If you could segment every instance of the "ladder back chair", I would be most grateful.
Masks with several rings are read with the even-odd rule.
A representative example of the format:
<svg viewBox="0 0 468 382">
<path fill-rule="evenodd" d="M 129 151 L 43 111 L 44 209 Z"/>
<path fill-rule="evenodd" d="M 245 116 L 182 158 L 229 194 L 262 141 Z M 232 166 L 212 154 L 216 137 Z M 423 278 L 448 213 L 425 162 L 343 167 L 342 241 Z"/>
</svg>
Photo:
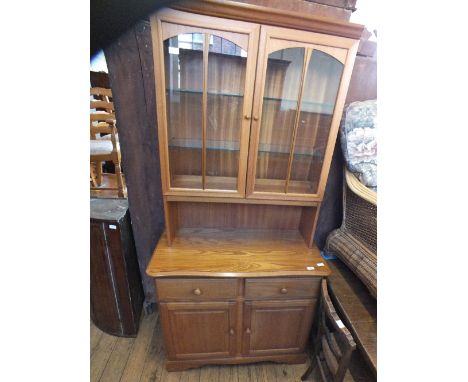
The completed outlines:
<svg viewBox="0 0 468 382">
<path fill-rule="evenodd" d="M 91 169 L 91 189 L 96 190 L 118 190 L 118 197 L 124 197 L 124 185 L 121 167 L 121 156 L 116 127 L 116 123 L 114 106 L 112 100 L 112 93 L 110 89 L 94 87 L 90 89 L 91 100 L 90 105 L 90 162 L 95 164 L 95 170 Z M 110 161 L 114 163 L 117 187 L 99 187 L 102 183 L 102 161 Z"/>
<path fill-rule="evenodd" d="M 321 296 L 317 332 L 314 341 L 314 352 L 311 364 L 300 380 L 306 381 L 310 376 L 317 365 L 323 381 L 328 381 L 339 382 L 343 381 L 351 359 L 351 355 L 357 346 L 351 334 L 342 322 L 335 309 L 328 293 L 327 280 L 322 278 L 321 289 Z"/>
</svg>

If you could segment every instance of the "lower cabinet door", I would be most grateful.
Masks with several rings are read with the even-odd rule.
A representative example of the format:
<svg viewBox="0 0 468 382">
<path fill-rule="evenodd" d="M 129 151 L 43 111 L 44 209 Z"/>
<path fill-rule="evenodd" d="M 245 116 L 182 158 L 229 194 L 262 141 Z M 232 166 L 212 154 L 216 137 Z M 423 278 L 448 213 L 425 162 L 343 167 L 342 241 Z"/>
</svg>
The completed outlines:
<svg viewBox="0 0 468 382">
<path fill-rule="evenodd" d="M 168 358 L 173 360 L 212 358 L 225 358 L 235 355 L 236 333 L 236 302 L 197 302 L 195 303 L 160 303 L 160 316 L 167 349 Z"/>
<path fill-rule="evenodd" d="M 245 302 L 244 308 L 243 325 L 243 354 L 250 356 L 272 355 L 290 353 L 296 353 L 304 351 L 309 336 L 310 328 L 315 312 L 317 300 L 294 300 L 272 301 L 251 301 Z"/>
</svg>

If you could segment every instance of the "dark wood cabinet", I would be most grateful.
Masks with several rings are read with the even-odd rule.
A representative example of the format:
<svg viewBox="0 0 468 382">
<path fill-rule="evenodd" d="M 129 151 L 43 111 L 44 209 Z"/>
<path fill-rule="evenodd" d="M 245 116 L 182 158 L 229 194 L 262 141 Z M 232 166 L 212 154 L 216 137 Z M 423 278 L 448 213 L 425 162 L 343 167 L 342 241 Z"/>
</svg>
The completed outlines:
<svg viewBox="0 0 468 382">
<path fill-rule="evenodd" d="M 220 358 L 234 356 L 236 349 L 236 302 L 202 302 L 200 303 L 160 303 L 160 309 L 161 319 L 165 328 L 167 352 L 169 357 L 173 359 L 187 359 Z"/>
<path fill-rule="evenodd" d="M 250 301 L 245 303 L 243 325 L 244 325 L 243 348 L 243 354 L 249 356 L 267 355 L 303 352 L 308 338 L 309 331 L 316 305 L 316 300 L 291 300 L 287 301 Z"/>
<path fill-rule="evenodd" d="M 90 290 L 91 318 L 95 325 L 107 333 L 120 336 L 136 336 L 138 330 L 143 301 L 144 297 L 131 227 L 127 200 L 121 199 L 91 199 L 90 224 Z"/>
</svg>

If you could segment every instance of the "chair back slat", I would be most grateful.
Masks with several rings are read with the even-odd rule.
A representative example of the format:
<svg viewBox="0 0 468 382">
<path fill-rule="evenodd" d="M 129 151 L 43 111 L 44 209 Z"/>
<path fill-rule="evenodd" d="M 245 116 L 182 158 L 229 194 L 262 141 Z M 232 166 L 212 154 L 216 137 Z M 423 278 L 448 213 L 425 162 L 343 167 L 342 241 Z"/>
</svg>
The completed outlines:
<svg viewBox="0 0 468 382">
<path fill-rule="evenodd" d="M 110 124 L 101 122 L 101 123 L 95 125 L 91 125 L 90 129 L 91 133 L 91 134 L 95 134 L 100 133 L 108 134 L 112 133 L 112 128 Z"/>
<path fill-rule="evenodd" d="M 97 112 L 99 113 L 92 113 L 90 114 L 90 118 L 91 122 L 100 122 L 115 121 L 115 114 L 113 113 L 107 113 L 103 112 L 101 113 Z"/>
<path fill-rule="evenodd" d="M 113 102 L 104 101 L 100 100 L 94 100 L 90 101 L 90 108 L 93 109 L 104 109 L 108 112 L 113 112 L 114 110 L 114 106 Z"/>
<path fill-rule="evenodd" d="M 323 355 L 326 362 L 327 366 L 331 373 L 331 374 L 335 375 L 337 373 L 339 365 L 338 362 L 329 345 L 326 335 L 323 335 L 321 341 Z"/>
<path fill-rule="evenodd" d="M 108 97 L 112 97 L 112 90 L 107 88 L 97 87 L 93 87 L 91 88 L 90 89 L 90 95 L 96 95 L 98 96 L 103 95 Z"/>
<path fill-rule="evenodd" d="M 338 360 L 340 360 L 341 359 L 343 355 L 339 345 L 337 342 L 336 338 L 334 333 L 330 332 L 327 335 L 327 340 L 330 347 L 333 353 Z"/>
</svg>

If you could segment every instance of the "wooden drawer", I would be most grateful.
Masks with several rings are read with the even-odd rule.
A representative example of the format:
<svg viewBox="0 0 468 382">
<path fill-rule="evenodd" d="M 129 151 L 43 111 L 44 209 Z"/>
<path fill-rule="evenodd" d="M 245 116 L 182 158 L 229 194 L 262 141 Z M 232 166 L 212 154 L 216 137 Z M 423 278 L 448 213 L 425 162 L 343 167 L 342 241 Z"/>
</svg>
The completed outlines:
<svg viewBox="0 0 468 382">
<path fill-rule="evenodd" d="M 235 299 L 237 295 L 237 279 L 219 279 L 193 278 L 185 279 L 156 279 L 156 288 L 159 301 L 195 301 L 218 300 L 222 300 Z"/>
<path fill-rule="evenodd" d="M 311 277 L 309 278 L 249 278 L 245 280 L 245 298 L 249 299 L 264 298 L 280 298 L 303 297 L 318 297 L 319 295 L 321 277 Z"/>
</svg>

